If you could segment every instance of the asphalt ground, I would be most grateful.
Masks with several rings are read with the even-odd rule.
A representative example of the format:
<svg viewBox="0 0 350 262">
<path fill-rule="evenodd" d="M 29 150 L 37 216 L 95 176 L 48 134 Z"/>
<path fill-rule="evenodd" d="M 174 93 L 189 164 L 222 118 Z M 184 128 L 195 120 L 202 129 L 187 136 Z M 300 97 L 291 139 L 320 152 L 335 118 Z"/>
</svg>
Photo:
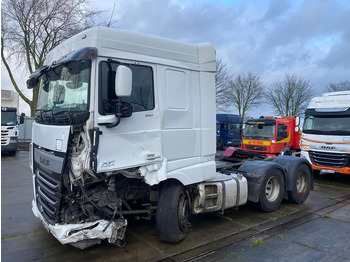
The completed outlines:
<svg viewBox="0 0 350 262">
<path fill-rule="evenodd" d="M 264 213 L 256 210 L 249 205 L 241 207 L 237 210 L 232 209 L 228 210 L 222 215 L 215 213 L 195 216 L 191 216 L 192 229 L 187 238 L 176 244 L 169 244 L 161 242 L 157 239 L 155 218 L 149 221 L 128 219 L 127 244 L 125 248 L 119 248 L 105 242 L 85 250 L 80 250 L 69 245 L 62 245 L 50 234 L 45 230 L 40 221 L 32 214 L 31 205 L 33 194 L 32 177 L 28 162 L 28 152 L 21 151 L 14 157 L 2 155 L 1 166 L 1 261 L 350 261 L 350 177 L 342 176 L 319 176 L 315 178 L 315 189 L 304 204 L 300 205 L 284 202 L 277 211 L 270 213 Z"/>
</svg>

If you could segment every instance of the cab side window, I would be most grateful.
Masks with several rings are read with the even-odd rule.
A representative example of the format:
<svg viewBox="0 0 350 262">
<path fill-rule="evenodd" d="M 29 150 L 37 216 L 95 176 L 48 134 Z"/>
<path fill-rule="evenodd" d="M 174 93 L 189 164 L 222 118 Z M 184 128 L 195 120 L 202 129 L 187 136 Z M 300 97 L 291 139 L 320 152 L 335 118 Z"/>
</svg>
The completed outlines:
<svg viewBox="0 0 350 262">
<path fill-rule="evenodd" d="M 153 68 L 148 66 L 129 64 L 123 64 L 125 66 L 129 67 L 132 71 L 132 91 L 130 97 L 122 97 L 121 100 L 131 104 L 133 108 L 133 112 L 138 112 L 152 110 L 155 108 L 154 99 Z M 113 61 L 101 61 L 99 67 L 100 72 L 99 91 L 100 100 L 99 107 L 99 113 L 102 115 L 114 114 L 114 106 L 117 100 L 117 97 L 115 93 L 115 77 L 117 68 L 121 63 Z"/>
<path fill-rule="evenodd" d="M 277 128 L 277 140 L 279 141 L 283 139 L 288 137 L 287 126 L 284 124 L 279 124 Z"/>
</svg>

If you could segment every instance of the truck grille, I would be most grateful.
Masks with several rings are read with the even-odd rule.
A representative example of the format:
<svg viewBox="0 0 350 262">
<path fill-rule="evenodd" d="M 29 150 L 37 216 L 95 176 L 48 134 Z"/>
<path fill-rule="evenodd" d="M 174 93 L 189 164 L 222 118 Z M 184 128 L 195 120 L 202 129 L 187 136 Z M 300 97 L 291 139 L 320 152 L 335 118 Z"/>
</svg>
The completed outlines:
<svg viewBox="0 0 350 262">
<path fill-rule="evenodd" d="M 61 175 L 50 172 L 47 172 L 41 169 L 36 169 L 36 189 L 37 205 L 40 212 L 49 223 L 53 224 L 59 222 L 59 215 L 61 199 L 62 182 Z"/>
<path fill-rule="evenodd" d="M 14 128 L 15 127 L 2 127 L 1 132 L 1 145 L 8 145 L 10 141 L 10 130 Z"/>
<path fill-rule="evenodd" d="M 246 149 L 251 150 L 266 151 L 267 151 L 267 147 L 263 146 L 258 146 L 246 145 Z"/>
<path fill-rule="evenodd" d="M 321 152 L 310 151 L 309 154 L 311 161 L 314 165 L 327 167 L 338 168 L 342 168 L 348 166 L 350 166 L 350 156 L 346 154 L 339 153 L 335 153 Z"/>
<path fill-rule="evenodd" d="M 1 137 L 1 145 L 8 145 L 10 140 L 10 137 Z"/>
<path fill-rule="evenodd" d="M 34 162 L 35 182 L 36 202 L 39 211 L 45 219 L 51 224 L 60 222 L 60 210 L 62 198 L 63 182 L 62 175 L 64 163 L 65 155 L 66 154 L 38 148 L 34 143 L 34 148 L 33 152 Z"/>
</svg>

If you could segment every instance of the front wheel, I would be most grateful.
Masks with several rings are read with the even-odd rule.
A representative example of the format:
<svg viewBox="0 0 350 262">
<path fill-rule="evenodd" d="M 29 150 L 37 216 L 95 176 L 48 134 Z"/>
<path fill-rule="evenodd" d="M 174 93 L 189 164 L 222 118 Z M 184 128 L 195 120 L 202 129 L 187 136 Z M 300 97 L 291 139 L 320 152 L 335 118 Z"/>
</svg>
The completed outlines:
<svg viewBox="0 0 350 262">
<path fill-rule="evenodd" d="M 277 169 L 273 169 L 268 174 L 267 173 L 263 179 L 259 196 L 259 200 L 256 206 L 261 210 L 267 212 L 271 212 L 276 210 L 280 205 L 282 201 L 284 193 L 285 186 L 285 182 L 284 177 L 282 171 Z"/>
<path fill-rule="evenodd" d="M 221 138 L 217 141 L 217 142 L 216 146 L 217 150 L 222 150 L 223 148 L 223 142 Z"/>
<path fill-rule="evenodd" d="M 179 183 L 179 182 L 174 181 L 163 183 L 160 188 L 158 197 L 157 210 L 156 221 L 157 219 L 157 228 L 158 238 L 163 241 L 168 242 L 179 242 L 187 236 L 189 230 L 190 224 L 188 221 L 188 217 L 190 204 L 184 186 Z"/>
<path fill-rule="evenodd" d="M 302 204 L 307 198 L 310 192 L 311 188 L 311 171 L 309 167 L 305 164 L 302 164 L 297 167 L 295 174 L 295 177 L 292 186 L 292 190 L 288 192 L 288 199 L 293 202 L 298 204 Z"/>
</svg>

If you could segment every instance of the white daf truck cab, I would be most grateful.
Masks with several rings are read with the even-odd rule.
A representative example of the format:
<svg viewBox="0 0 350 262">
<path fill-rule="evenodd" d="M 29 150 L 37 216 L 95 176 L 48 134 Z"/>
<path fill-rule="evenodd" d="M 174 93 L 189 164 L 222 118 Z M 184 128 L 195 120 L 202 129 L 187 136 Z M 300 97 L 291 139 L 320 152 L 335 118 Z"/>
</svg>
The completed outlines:
<svg viewBox="0 0 350 262">
<path fill-rule="evenodd" d="M 310 102 L 305 112 L 305 117 L 301 141 L 301 156 L 307 159 L 312 165 L 315 172 L 331 173 L 333 174 L 337 173 L 350 175 L 350 91 L 342 91 L 338 92 L 332 92 L 323 94 L 322 96 L 313 98 Z"/>
<path fill-rule="evenodd" d="M 65 41 L 48 54 L 45 65 L 32 74 L 26 83 L 29 89 L 41 83 L 32 139 L 30 164 L 33 172 L 34 196 L 32 208 L 35 215 L 42 220 L 45 226 L 61 243 L 83 248 L 99 243 L 104 239 L 119 246 L 125 244 L 125 233 L 128 217 L 151 219 L 156 216 L 157 231 L 160 241 L 177 242 L 185 238 L 190 227 L 187 215 L 211 212 L 223 212 L 228 208 L 235 208 L 249 201 L 255 202 L 260 209 L 267 212 L 276 210 L 284 197 L 296 203 L 304 203 L 312 186 L 311 167 L 305 159 L 285 156 L 277 158 L 273 161 L 248 161 L 241 165 L 219 164 L 215 163 L 216 143 L 216 127 L 215 86 L 216 64 L 215 50 L 212 44 L 187 44 L 158 37 L 107 28 L 91 28 Z"/>
</svg>

